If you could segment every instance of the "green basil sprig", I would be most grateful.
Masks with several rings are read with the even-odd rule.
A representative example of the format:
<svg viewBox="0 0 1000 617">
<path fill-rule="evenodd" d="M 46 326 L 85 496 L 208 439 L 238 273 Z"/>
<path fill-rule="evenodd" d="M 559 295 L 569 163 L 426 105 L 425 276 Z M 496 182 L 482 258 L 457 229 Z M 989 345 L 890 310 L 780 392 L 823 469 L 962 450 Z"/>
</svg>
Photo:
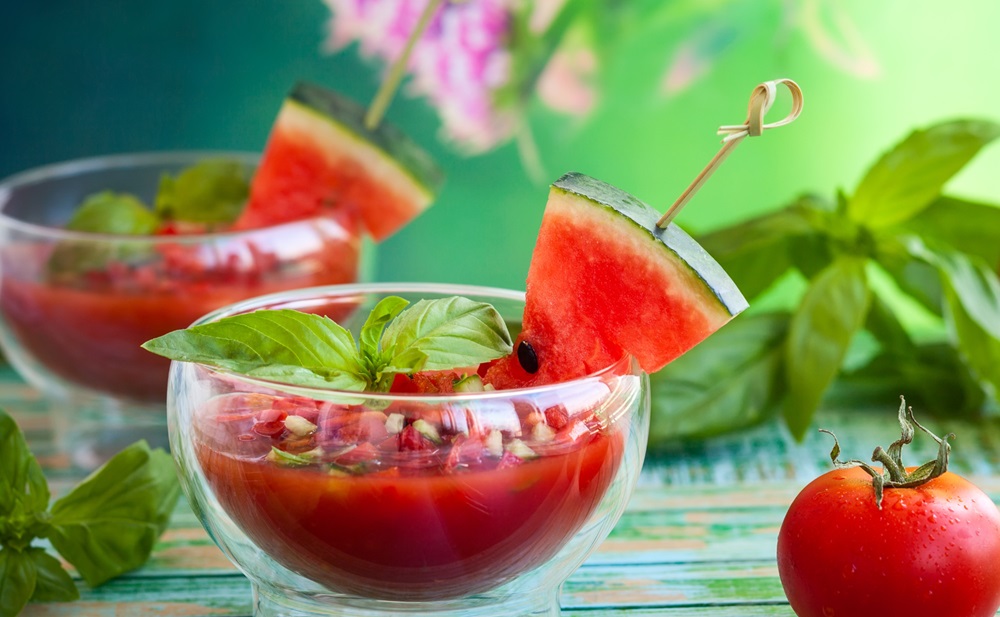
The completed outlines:
<svg viewBox="0 0 1000 617">
<path fill-rule="evenodd" d="M 170 456 L 161 450 L 152 450 L 142 441 L 127 447 L 65 495 L 50 505 L 50 491 L 38 462 L 31 453 L 18 426 L 6 412 L 0 409 L 0 520 L 0 617 L 16 616 L 28 602 L 70 601 L 80 597 L 76 585 L 57 559 L 33 542 L 45 537 L 64 559 L 73 565 L 89 586 L 97 586 L 146 562 L 157 539 L 166 527 L 180 494 L 180 488 Z"/>
<path fill-rule="evenodd" d="M 156 215 L 163 220 L 175 220 L 213 225 L 231 223 L 240 215 L 249 194 L 248 172 L 242 164 L 226 160 L 208 159 L 182 170 L 175 176 L 164 174 L 161 179 L 154 205 Z"/>
<path fill-rule="evenodd" d="M 153 209 L 133 194 L 103 191 L 86 196 L 65 225 L 67 230 L 127 236 L 147 236 L 155 234 L 168 222 L 188 223 L 203 226 L 207 230 L 234 222 L 244 207 L 249 191 L 248 172 L 241 163 L 226 160 L 208 159 L 181 170 L 175 177 L 165 173 L 161 178 Z M 47 264 L 50 274 L 58 278 L 73 277 L 83 272 L 104 270 L 111 261 L 134 262 L 149 258 L 150 248 L 142 243 L 109 243 L 101 239 L 75 239 L 59 242 Z"/>
<path fill-rule="evenodd" d="M 877 160 L 851 195 L 841 192 L 832 200 L 805 194 L 790 205 L 698 238 L 727 271 L 752 303 L 789 279 L 804 289 L 796 305 L 765 313 L 747 312 L 696 349 L 697 362 L 682 357 L 653 377 L 653 443 L 683 435 L 706 435 L 744 427 L 781 413 L 794 437 L 801 438 L 833 385 L 851 398 L 905 392 L 925 408 L 950 413 L 979 414 L 997 409 L 1000 379 L 1000 207 L 941 194 L 946 183 L 984 147 L 1000 136 L 1000 124 L 979 120 L 955 120 L 914 131 Z M 902 299 L 923 307 L 940 324 L 938 337 L 915 336 L 891 309 Z M 689 390 L 676 388 L 675 383 L 716 384 L 723 393 L 701 395 L 694 404 Z M 697 353 L 703 345 L 727 353 Z"/>
<path fill-rule="evenodd" d="M 507 355 L 512 352 L 512 339 L 503 319 L 491 305 L 456 296 L 432 300 L 420 300 L 408 308 L 408 301 L 391 295 L 377 303 L 361 328 L 357 342 L 348 330 L 327 317 L 290 310 L 263 310 L 228 317 L 212 322 L 169 333 L 142 344 L 145 349 L 176 361 L 197 362 L 248 376 L 280 381 L 295 385 L 359 391 L 387 392 L 396 374 L 409 374 L 424 370 L 444 370 L 472 366 Z"/>
</svg>

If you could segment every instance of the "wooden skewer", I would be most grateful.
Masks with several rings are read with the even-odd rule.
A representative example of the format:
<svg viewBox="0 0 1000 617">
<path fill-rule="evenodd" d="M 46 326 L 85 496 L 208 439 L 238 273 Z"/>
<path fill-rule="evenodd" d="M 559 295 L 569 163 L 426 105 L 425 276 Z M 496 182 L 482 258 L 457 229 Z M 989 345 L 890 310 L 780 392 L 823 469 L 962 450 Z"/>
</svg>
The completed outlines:
<svg viewBox="0 0 1000 617">
<path fill-rule="evenodd" d="M 409 59 L 416 44 L 429 24 L 434 14 L 441 5 L 444 0 L 429 0 L 420 16 L 414 29 L 411 33 L 399 58 L 393 63 L 368 109 L 364 118 L 364 125 L 367 130 L 374 130 L 378 126 L 405 74 Z"/>
<path fill-rule="evenodd" d="M 760 136 L 764 130 L 791 124 L 800 114 L 803 107 L 803 94 L 797 83 L 790 79 L 779 79 L 765 82 L 756 86 L 751 95 L 746 123 L 739 125 L 725 125 L 720 127 L 717 134 L 724 135 L 723 146 L 683 193 L 657 222 L 658 227 L 665 228 L 703 185 L 725 159 L 745 137 Z M 792 109 L 786 117 L 776 122 L 765 124 L 764 117 L 773 105 L 777 96 L 777 88 L 779 84 L 787 87 L 792 97 Z"/>
</svg>

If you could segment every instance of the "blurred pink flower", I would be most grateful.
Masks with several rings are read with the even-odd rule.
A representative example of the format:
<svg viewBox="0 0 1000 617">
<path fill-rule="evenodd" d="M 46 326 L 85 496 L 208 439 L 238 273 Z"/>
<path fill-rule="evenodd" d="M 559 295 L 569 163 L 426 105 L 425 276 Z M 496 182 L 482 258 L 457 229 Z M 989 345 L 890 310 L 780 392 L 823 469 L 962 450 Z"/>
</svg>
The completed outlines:
<svg viewBox="0 0 1000 617">
<path fill-rule="evenodd" d="M 436 13 L 422 36 L 415 46 L 407 67 L 411 77 L 408 88 L 412 94 L 427 97 L 441 115 L 444 134 L 465 150 L 475 153 L 487 150 L 510 137 L 516 127 L 515 110 L 497 106 L 495 93 L 511 81 L 511 54 L 508 45 L 516 0 L 477 0 L 465 2 L 445 2 Z M 326 49 L 335 53 L 357 40 L 362 56 L 380 61 L 388 66 L 400 56 L 426 5 L 428 0 L 324 0 L 332 12 Z"/>
<path fill-rule="evenodd" d="M 583 46 L 561 49 L 555 52 L 540 76 L 537 86 L 539 97 L 546 105 L 559 112 L 579 117 L 586 116 L 594 108 L 598 95 L 593 82 L 598 66 L 598 62 L 595 52 L 590 48 Z"/>
</svg>

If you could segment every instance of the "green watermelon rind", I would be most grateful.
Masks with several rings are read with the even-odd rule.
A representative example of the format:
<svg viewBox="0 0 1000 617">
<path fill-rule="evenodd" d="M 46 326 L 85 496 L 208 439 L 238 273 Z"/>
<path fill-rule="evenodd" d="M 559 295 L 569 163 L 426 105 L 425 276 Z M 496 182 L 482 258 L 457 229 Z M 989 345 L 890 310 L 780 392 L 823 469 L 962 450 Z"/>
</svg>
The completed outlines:
<svg viewBox="0 0 1000 617">
<path fill-rule="evenodd" d="M 365 108 L 355 102 L 320 86 L 307 82 L 298 82 L 287 97 L 287 101 L 293 103 L 340 128 L 353 136 L 360 142 L 369 144 L 381 152 L 418 185 L 424 188 L 429 195 L 436 195 L 443 182 L 443 173 L 428 153 L 417 145 L 403 132 L 391 124 L 383 122 L 374 130 L 367 129 L 364 124 Z"/>
<path fill-rule="evenodd" d="M 689 271 L 693 278 L 702 282 L 704 287 L 716 300 L 721 308 L 731 316 L 737 315 L 748 307 L 746 299 L 726 272 L 706 250 L 677 225 L 671 224 L 664 228 L 656 226 L 661 214 L 649 205 L 619 188 L 587 175 L 569 171 L 552 184 L 552 188 L 566 194 L 575 196 L 606 209 L 609 215 L 620 215 L 633 223 L 636 232 L 642 237 L 650 240 L 650 246 L 659 247 L 667 253 L 669 258 Z"/>
</svg>

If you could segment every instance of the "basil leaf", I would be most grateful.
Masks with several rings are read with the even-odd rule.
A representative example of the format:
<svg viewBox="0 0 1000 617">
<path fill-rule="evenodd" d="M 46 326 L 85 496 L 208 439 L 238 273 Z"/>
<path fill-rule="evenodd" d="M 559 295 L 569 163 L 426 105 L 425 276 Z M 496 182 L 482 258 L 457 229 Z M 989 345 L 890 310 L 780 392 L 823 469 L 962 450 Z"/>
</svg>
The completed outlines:
<svg viewBox="0 0 1000 617">
<path fill-rule="evenodd" d="M 0 616 L 11 617 L 18 615 L 30 599 L 35 590 L 37 578 L 37 570 L 34 562 L 26 552 L 5 548 L 0 548 Z"/>
<path fill-rule="evenodd" d="M 397 317 L 410 302 L 398 297 L 391 296 L 381 299 L 372 310 L 361 329 L 359 336 L 360 349 L 362 357 L 371 362 L 377 361 L 380 349 L 380 341 L 387 324 Z"/>
<path fill-rule="evenodd" d="M 402 313 L 386 328 L 381 347 L 394 353 L 389 363 L 394 367 L 414 370 L 445 370 L 459 367 L 476 366 L 482 362 L 508 355 L 513 350 L 511 337 L 501 316 L 491 305 L 455 296 L 432 300 L 420 300 Z"/>
<path fill-rule="evenodd" d="M 55 502 L 51 510 L 51 526 L 47 536 L 60 555 L 72 564 L 90 586 L 97 586 L 116 576 L 141 566 L 148 558 L 158 538 L 166 527 L 181 492 L 171 456 L 160 450 L 151 450 L 143 440 L 121 451 L 63 497 Z"/>
<path fill-rule="evenodd" d="M 938 269 L 941 277 L 946 309 L 946 319 L 953 342 L 993 399 L 1000 391 L 1000 280 L 990 268 L 979 260 L 954 250 L 940 248 L 933 250 L 917 238 L 911 238 L 909 247 L 913 255 Z"/>
<path fill-rule="evenodd" d="M 901 234 L 879 237 L 876 254 L 876 261 L 891 276 L 898 287 L 933 313 L 937 315 L 942 315 L 943 291 L 937 268 L 914 258 L 908 245 L 913 237 Z"/>
<path fill-rule="evenodd" d="M 26 552 L 34 564 L 37 573 L 35 589 L 29 601 L 36 602 L 64 602 L 79 599 L 79 592 L 68 572 L 63 567 L 59 560 L 50 555 L 43 549 L 35 547 Z"/>
<path fill-rule="evenodd" d="M 745 296 L 751 300 L 767 289 L 792 266 L 789 251 L 789 242 L 792 237 L 814 233 L 805 215 L 803 206 L 796 205 L 757 217 L 730 227 L 699 236 L 698 241 L 716 260 L 737 284 Z"/>
<path fill-rule="evenodd" d="M 159 219 L 134 195 L 104 191 L 87 197 L 76 210 L 66 225 L 66 229 L 78 231 L 123 235 L 148 235 L 154 233 L 159 225 Z"/>
<path fill-rule="evenodd" d="M 867 314 L 870 296 L 865 269 L 865 259 L 843 256 L 836 260 L 813 280 L 792 317 L 786 342 L 785 376 L 788 394 L 783 410 L 786 421 L 793 435 L 799 440 L 803 437 L 825 392 L 838 373 L 854 334 L 861 328 Z"/>
<path fill-rule="evenodd" d="M 650 442 L 654 448 L 667 441 L 693 437 L 705 437 L 757 424 L 777 413 L 782 395 L 784 344 L 790 317 L 788 313 L 743 314 L 650 377 L 652 410 L 650 433 Z"/>
<path fill-rule="evenodd" d="M 1000 125 L 986 121 L 961 120 L 941 123 L 922 130 L 915 131 L 879 159 L 863 178 L 848 204 L 847 213 L 852 220 L 873 228 L 883 228 L 905 222 L 930 205 L 940 195 L 943 185 L 966 165 L 984 146 L 1000 135 Z"/>
<path fill-rule="evenodd" d="M 905 223 L 905 229 L 924 238 L 946 243 L 951 247 L 964 253 L 980 257 L 989 264 L 1000 264 L 1000 208 L 994 205 L 974 202 L 950 197 L 942 196 L 930 204 L 929 207 Z"/>
<path fill-rule="evenodd" d="M 939 269 L 943 285 L 961 305 L 964 311 L 985 332 L 993 338 L 1000 339 L 1000 280 L 992 269 L 979 260 L 954 250 L 943 248 L 932 249 L 920 239 L 912 238 L 908 245 L 913 256 Z"/>
<path fill-rule="evenodd" d="M 175 178 L 165 174 L 161 180 L 155 203 L 155 211 L 162 219 L 211 224 L 229 223 L 239 217 L 249 194 L 248 172 L 240 163 L 223 160 L 205 160 L 183 170 Z"/>
<path fill-rule="evenodd" d="M 861 368 L 843 375 L 839 381 L 839 385 L 846 386 L 857 396 L 867 396 L 867 401 L 876 401 L 894 397 L 905 391 L 908 404 L 936 413 L 956 416 L 977 417 L 983 408 L 986 395 L 958 354 L 954 347 L 946 343 L 931 343 L 923 345 L 915 345 L 904 353 L 894 349 L 886 349 Z"/>
<path fill-rule="evenodd" d="M 967 310 L 968 303 L 956 291 L 952 286 L 946 290 L 946 301 L 949 309 L 948 320 L 952 339 L 969 366 L 993 400 L 1000 398 L 1000 340 L 981 326 L 970 314 Z"/>
<path fill-rule="evenodd" d="M 0 408 L 0 470 L 4 470 L 0 475 L 0 522 L 15 516 L 29 516 L 35 513 L 42 513 L 47 509 L 50 497 L 47 482 L 37 461 L 30 451 L 20 429 L 10 415 Z M 0 532 L 0 542 L 7 540 Z"/>
<path fill-rule="evenodd" d="M 159 220 L 142 202 L 132 195 L 104 191 L 87 197 L 67 223 L 65 228 L 76 231 L 132 236 L 142 236 L 154 233 L 159 225 Z M 48 263 L 49 272 L 57 276 L 106 269 L 108 262 L 133 260 L 144 255 L 147 249 L 141 245 L 130 246 L 122 243 L 109 244 L 102 240 L 64 240 L 56 246 Z"/>
<path fill-rule="evenodd" d="M 874 296 L 866 320 L 865 327 L 885 349 L 891 350 L 898 355 L 906 355 L 916 348 L 909 334 L 886 302 L 877 296 Z"/>
<path fill-rule="evenodd" d="M 263 310 L 224 318 L 217 321 L 172 332 L 142 344 L 145 349 L 176 361 L 197 362 L 243 374 L 312 386 L 323 385 L 340 389 L 363 390 L 367 384 L 352 334 L 327 317 L 290 310 Z"/>
</svg>

